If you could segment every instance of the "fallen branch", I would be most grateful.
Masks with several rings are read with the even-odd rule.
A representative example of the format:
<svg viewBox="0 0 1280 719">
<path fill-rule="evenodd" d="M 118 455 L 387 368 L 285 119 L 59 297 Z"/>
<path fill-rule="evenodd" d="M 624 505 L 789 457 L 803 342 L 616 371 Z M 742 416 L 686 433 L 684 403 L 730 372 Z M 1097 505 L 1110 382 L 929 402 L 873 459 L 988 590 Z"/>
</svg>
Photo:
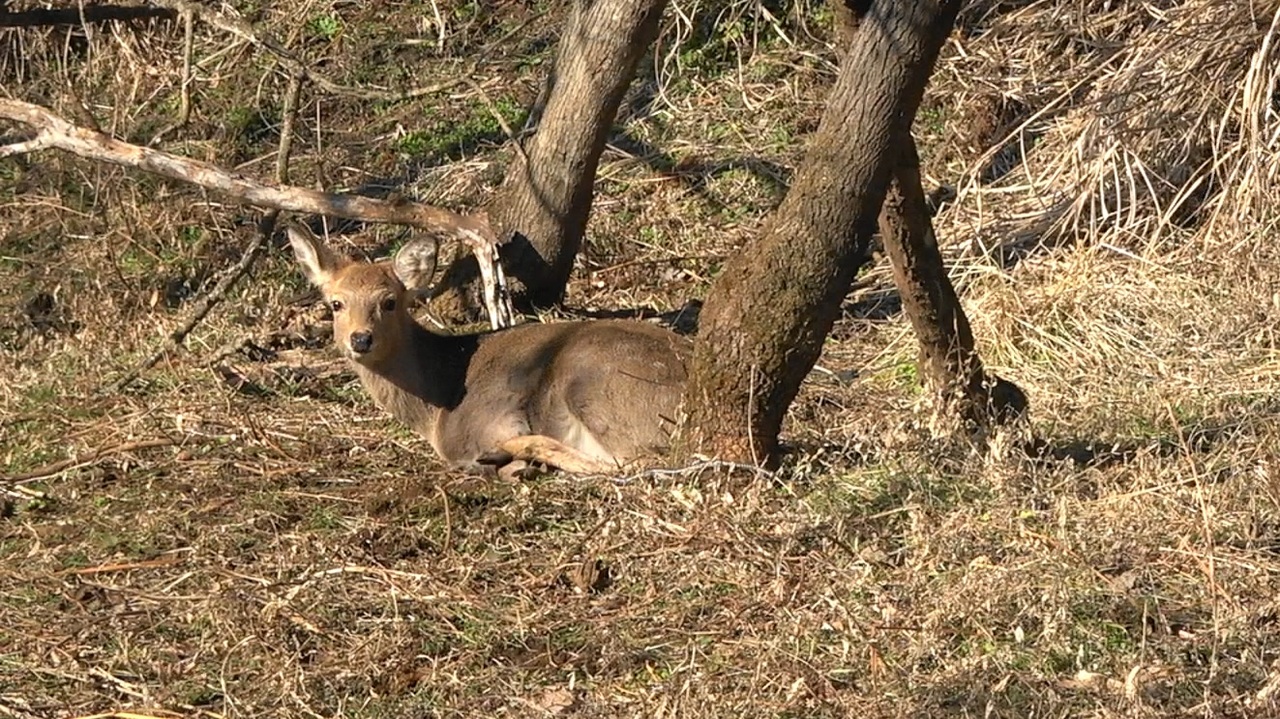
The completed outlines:
<svg viewBox="0 0 1280 719">
<path fill-rule="evenodd" d="M 279 210 L 332 216 L 369 222 L 406 225 L 451 237 L 469 247 L 488 272 L 482 272 L 487 307 L 493 327 L 505 326 L 510 313 L 499 290 L 500 276 L 495 267 L 497 259 L 497 238 L 485 213 L 464 215 L 446 209 L 404 199 L 392 201 L 351 194 L 335 194 L 286 185 L 273 186 L 230 172 L 212 164 L 117 140 L 105 134 L 72 124 L 41 106 L 16 100 L 0 99 L 0 117 L 35 127 L 37 135 L 31 140 L 0 146 L 0 158 L 47 148 L 58 149 L 86 158 L 139 169 L 168 178 L 190 183 L 221 194 L 238 203 Z"/>
<path fill-rule="evenodd" d="M 18 12 L 0 12 L 0 27 L 42 27 L 71 25 L 76 26 L 88 23 L 101 23 L 113 21 L 126 21 L 146 19 L 173 20 L 177 14 L 174 10 L 166 8 L 137 6 L 86 5 L 81 7 L 50 9 L 37 9 Z"/>
<path fill-rule="evenodd" d="M 230 172 L 212 164 L 117 140 L 105 134 L 72 124 L 40 106 L 16 100 L 0 99 L 0 117 L 32 126 L 39 132 L 32 141 L 0 146 L 0 158 L 36 149 L 55 148 L 86 158 L 134 168 L 189 183 L 220 193 L 241 204 L 294 212 L 317 214 L 371 222 L 407 225 L 451 236 L 470 245 L 490 245 L 495 237 L 486 216 L 480 215 L 462 215 L 449 210 L 403 199 L 391 201 L 358 195 L 329 193 L 292 186 L 273 186 Z"/>
</svg>

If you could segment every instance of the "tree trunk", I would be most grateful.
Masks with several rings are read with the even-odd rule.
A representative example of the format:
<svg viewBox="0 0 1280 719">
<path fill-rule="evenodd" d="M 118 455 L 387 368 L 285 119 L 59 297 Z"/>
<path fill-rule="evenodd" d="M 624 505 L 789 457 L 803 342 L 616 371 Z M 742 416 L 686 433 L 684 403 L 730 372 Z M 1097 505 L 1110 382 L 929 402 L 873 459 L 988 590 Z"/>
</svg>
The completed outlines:
<svg viewBox="0 0 1280 719">
<path fill-rule="evenodd" d="M 1016 385 L 999 378 L 988 378 L 976 349 L 971 328 L 948 276 L 937 243 L 921 183 L 917 150 L 911 133 L 904 131 L 890 187 L 880 214 L 879 225 L 904 310 L 911 323 L 919 345 L 918 369 L 923 380 L 935 397 L 935 425 L 974 424 L 986 427 L 1024 412 L 1027 406 L 1026 397 Z"/>
<path fill-rule="evenodd" d="M 634 76 L 639 59 L 655 39 L 666 0 L 575 0 L 548 83 L 549 91 L 535 136 L 525 145 L 523 156 L 516 159 L 489 208 L 490 219 L 500 236 L 510 238 L 500 252 L 517 308 L 553 306 L 562 299 L 590 215 L 596 170 L 621 101 Z M 436 310 L 447 315 L 470 314 L 475 308 L 467 293 L 477 273 L 473 258 L 466 258 L 447 269 L 435 302 Z"/>
<path fill-rule="evenodd" d="M 1024 393 L 1014 384 L 997 377 L 987 377 L 976 349 L 972 331 L 941 257 L 921 181 L 918 151 L 908 123 L 898 144 L 899 152 L 878 223 L 904 309 L 919 344 L 918 371 L 934 398 L 935 430 L 955 424 L 989 426 L 1025 412 L 1028 403 Z M 837 32 L 846 46 L 852 46 L 867 6 L 860 0 L 832 0 Z"/>
<path fill-rule="evenodd" d="M 777 439 L 785 413 L 818 357 L 851 282 L 862 264 L 899 150 L 895 145 L 914 116 L 941 46 L 953 26 L 961 0 L 888 0 L 871 3 L 845 57 L 822 119 L 791 188 L 754 245 L 730 262 L 714 287 L 701 314 L 701 327 L 686 395 L 686 418 L 678 452 L 705 452 L 733 461 L 770 464 L 776 459 Z"/>
</svg>

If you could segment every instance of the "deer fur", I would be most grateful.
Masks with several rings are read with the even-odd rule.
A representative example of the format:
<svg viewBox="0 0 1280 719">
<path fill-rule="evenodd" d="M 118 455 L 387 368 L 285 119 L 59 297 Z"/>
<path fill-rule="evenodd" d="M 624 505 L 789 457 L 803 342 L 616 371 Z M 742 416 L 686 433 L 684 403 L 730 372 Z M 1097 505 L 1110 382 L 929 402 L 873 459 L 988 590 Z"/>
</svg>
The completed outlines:
<svg viewBox="0 0 1280 719">
<path fill-rule="evenodd" d="M 527 323 L 502 330 L 446 336 L 426 328 L 408 312 L 415 299 L 427 289 L 435 271 L 437 245 L 431 238 L 417 238 L 404 245 L 389 262 L 356 262 L 334 252 L 306 228 L 295 223 L 286 230 L 298 263 L 332 308 L 334 339 L 377 405 L 425 437 L 441 458 L 459 468 L 536 461 L 574 472 L 599 472 L 666 451 L 683 392 L 692 344 L 687 338 L 643 321 L 624 320 Z"/>
</svg>

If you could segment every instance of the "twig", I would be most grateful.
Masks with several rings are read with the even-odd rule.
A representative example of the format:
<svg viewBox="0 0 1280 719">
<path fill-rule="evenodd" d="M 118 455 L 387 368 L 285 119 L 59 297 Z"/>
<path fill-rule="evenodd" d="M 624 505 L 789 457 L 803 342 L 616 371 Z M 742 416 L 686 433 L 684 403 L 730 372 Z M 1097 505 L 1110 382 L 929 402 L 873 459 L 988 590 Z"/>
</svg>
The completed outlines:
<svg viewBox="0 0 1280 719">
<path fill-rule="evenodd" d="M 33 499 L 48 499 L 47 493 L 42 491 L 33 489 L 22 485 L 17 485 L 4 490 L 11 495 L 19 495 Z"/>
<path fill-rule="evenodd" d="M 288 164 L 291 153 L 293 130 L 297 115 L 302 76 L 296 73 L 291 75 L 282 112 L 281 140 L 278 147 L 276 169 L 277 182 L 284 185 L 289 183 L 289 169 Z"/>
<path fill-rule="evenodd" d="M 140 569 L 145 569 L 170 566 L 182 562 L 183 558 L 180 554 L 168 554 L 155 559 L 121 563 L 115 563 L 65 570 L 57 573 L 58 576 L 71 575 L 78 575 L 82 576 L 111 573 Z"/>
<path fill-rule="evenodd" d="M 277 40 L 269 35 L 258 31 L 248 23 L 220 12 L 210 7 L 185 0 L 152 0 L 156 5 L 193 13 L 212 26 L 241 38 L 275 56 L 291 74 L 300 74 L 321 89 L 331 94 L 373 101 L 395 102 L 417 98 L 438 93 L 466 83 L 471 71 L 460 72 L 455 79 L 402 91 L 393 91 L 347 86 L 336 82 L 307 66 Z"/>
<path fill-rule="evenodd" d="M 528 157 L 514 132 L 495 104 L 481 85 L 473 80 L 467 79 L 467 83 L 479 96 L 488 111 L 513 144 L 522 161 L 528 164 Z"/>
<path fill-rule="evenodd" d="M 642 479 L 654 479 L 692 476 L 708 470 L 749 472 L 763 478 L 770 479 L 777 479 L 777 473 L 754 465 L 707 459 L 695 462 L 683 467 L 671 468 L 650 468 L 625 477 L 617 478 L 613 481 L 619 484 L 623 484 Z"/>
<path fill-rule="evenodd" d="M 165 711 L 164 715 L 156 714 L 139 714 L 134 711 L 109 711 L 105 714 L 92 714 L 85 716 L 79 716 L 79 719 L 173 719 L 181 714 L 175 714 Z"/>
<path fill-rule="evenodd" d="M 431 0 L 430 4 L 432 9 L 437 31 L 438 40 L 437 47 L 438 51 L 443 52 L 445 48 L 445 44 L 447 36 L 447 28 L 437 3 L 436 0 Z"/>
<path fill-rule="evenodd" d="M 334 575 L 351 574 L 379 576 L 385 579 L 391 577 L 416 580 L 420 581 L 430 579 L 429 575 L 390 569 L 382 567 L 367 567 L 356 565 L 346 565 L 327 569 L 314 571 L 307 575 L 309 579 L 319 579 Z"/>
<path fill-rule="evenodd" d="M 221 300 L 225 294 L 249 269 L 256 261 L 265 245 L 265 241 L 274 229 L 274 221 L 266 232 L 258 232 L 239 260 L 218 282 L 212 290 L 198 301 L 194 311 L 182 325 L 171 333 L 161 347 L 154 352 L 125 375 L 110 386 L 111 391 L 118 392 L 134 382 L 144 372 L 154 366 L 169 353 L 172 348 L 182 345 L 185 339 Z"/>
<path fill-rule="evenodd" d="M 119 692 L 138 699 L 147 699 L 146 694 L 135 685 L 99 667 L 93 667 L 88 670 L 88 675 L 98 677 L 114 687 Z"/>
<path fill-rule="evenodd" d="M 13 484 L 51 477 L 69 470 L 88 466 L 107 456 L 140 450 L 178 445 L 180 441 L 172 438 L 165 438 L 130 442 L 103 449 L 95 450 L 73 458 L 52 463 L 28 472 L 0 477 L 0 483 Z M 198 438 L 184 437 L 184 441 L 198 441 Z"/>
<path fill-rule="evenodd" d="M 167 134 L 187 124 L 190 117 L 190 87 L 192 76 L 193 34 L 193 13 L 189 10 L 183 10 L 182 15 L 184 26 L 183 69 L 181 86 L 179 116 L 174 123 L 164 128 L 155 134 L 149 144 L 154 146 Z"/>
<path fill-rule="evenodd" d="M 436 488 L 440 495 L 443 503 L 443 508 L 445 524 L 445 535 L 441 550 L 441 554 L 448 554 L 451 548 L 452 532 L 452 526 L 450 510 L 450 505 L 447 493 L 439 484 Z"/>
</svg>

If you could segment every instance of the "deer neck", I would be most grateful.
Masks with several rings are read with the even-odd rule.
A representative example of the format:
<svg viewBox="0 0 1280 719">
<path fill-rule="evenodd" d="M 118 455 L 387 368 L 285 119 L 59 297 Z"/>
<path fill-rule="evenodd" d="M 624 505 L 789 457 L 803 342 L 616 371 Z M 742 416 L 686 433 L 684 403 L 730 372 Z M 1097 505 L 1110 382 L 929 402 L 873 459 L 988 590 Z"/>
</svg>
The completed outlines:
<svg viewBox="0 0 1280 719">
<path fill-rule="evenodd" d="M 379 407 L 424 436 L 435 446 L 437 442 L 436 427 L 443 412 L 455 406 L 460 402 L 467 358 L 457 349 L 454 338 L 435 334 L 412 319 L 407 319 L 402 334 L 406 345 L 383 361 L 367 364 L 353 363 L 357 375 L 368 393 Z"/>
</svg>

